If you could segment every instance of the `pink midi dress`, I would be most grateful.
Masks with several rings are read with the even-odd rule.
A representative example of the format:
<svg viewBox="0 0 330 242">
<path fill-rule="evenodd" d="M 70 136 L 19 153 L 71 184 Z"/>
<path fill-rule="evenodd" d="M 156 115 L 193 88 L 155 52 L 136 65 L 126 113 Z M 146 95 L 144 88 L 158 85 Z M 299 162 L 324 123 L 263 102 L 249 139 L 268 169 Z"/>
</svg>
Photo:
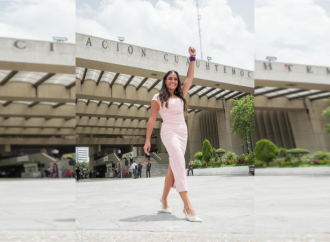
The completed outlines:
<svg viewBox="0 0 330 242">
<path fill-rule="evenodd" d="M 177 192 L 187 191 L 186 177 L 185 160 L 185 154 L 187 143 L 187 138 L 188 136 L 186 123 L 184 117 L 184 102 L 179 98 L 170 98 L 168 102 L 168 108 L 165 107 L 165 101 L 162 107 L 160 101 L 158 98 L 159 94 L 155 94 L 152 100 L 158 101 L 159 107 L 159 112 L 163 120 L 161 128 L 161 139 L 163 143 L 166 148 L 169 155 L 169 161 L 174 177 L 174 182 L 171 188 L 176 188 Z"/>
</svg>

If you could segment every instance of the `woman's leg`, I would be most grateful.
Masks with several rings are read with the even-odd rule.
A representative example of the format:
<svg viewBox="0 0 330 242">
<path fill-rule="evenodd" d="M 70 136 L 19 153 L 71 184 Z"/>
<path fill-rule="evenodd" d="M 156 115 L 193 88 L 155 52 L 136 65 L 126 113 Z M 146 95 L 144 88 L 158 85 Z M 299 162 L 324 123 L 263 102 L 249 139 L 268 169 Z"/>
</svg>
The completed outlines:
<svg viewBox="0 0 330 242">
<path fill-rule="evenodd" d="M 170 164 L 169 164 L 168 168 L 168 172 L 165 179 L 163 194 L 162 199 L 165 209 L 170 208 L 168 207 L 167 198 L 169 193 L 172 187 L 174 181 L 174 177 Z"/>
<path fill-rule="evenodd" d="M 194 210 L 195 209 L 193 209 L 188 197 L 187 191 L 184 191 L 179 193 L 183 201 L 185 210 L 187 211 L 188 215 L 192 217 L 195 216 L 196 216 L 196 214 Z"/>
</svg>

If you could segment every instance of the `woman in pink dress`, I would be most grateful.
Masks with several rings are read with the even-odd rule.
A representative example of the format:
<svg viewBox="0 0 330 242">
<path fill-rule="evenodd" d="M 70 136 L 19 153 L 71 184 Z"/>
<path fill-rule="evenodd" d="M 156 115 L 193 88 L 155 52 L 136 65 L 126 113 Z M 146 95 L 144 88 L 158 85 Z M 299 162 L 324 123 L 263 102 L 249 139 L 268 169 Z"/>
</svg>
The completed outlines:
<svg viewBox="0 0 330 242">
<path fill-rule="evenodd" d="M 163 121 L 161 129 L 161 139 L 166 148 L 169 155 L 169 163 L 167 177 L 166 175 L 162 199 L 160 199 L 162 211 L 166 213 L 172 213 L 167 202 L 167 198 L 171 188 L 175 188 L 177 192 L 179 192 L 184 204 L 183 212 L 188 220 L 194 222 L 200 222 L 202 221 L 195 212 L 189 200 L 187 192 L 185 160 L 185 154 L 187 142 L 187 128 L 184 117 L 184 113 L 188 114 L 187 102 L 184 98 L 191 86 L 193 81 L 195 60 L 196 53 L 195 49 L 190 47 L 188 51 L 190 55 L 190 61 L 186 80 L 182 86 L 177 71 L 170 71 L 164 76 L 161 90 L 152 98 L 150 115 L 147 127 L 146 138 L 144 149 L 145 153 L 148 155 L 151 147 L 150 142 L 151 134 L 155 124 L 158 111 L 162 117 Z"/>
</svg>

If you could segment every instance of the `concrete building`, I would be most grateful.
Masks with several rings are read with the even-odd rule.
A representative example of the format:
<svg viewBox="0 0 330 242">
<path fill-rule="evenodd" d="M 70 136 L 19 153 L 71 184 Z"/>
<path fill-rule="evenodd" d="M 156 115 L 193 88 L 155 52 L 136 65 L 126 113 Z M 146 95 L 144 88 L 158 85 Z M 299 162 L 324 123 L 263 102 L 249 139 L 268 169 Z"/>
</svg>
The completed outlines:
<svg viewBox="0 0 330 242">
<path fill-rule="evenodd" d="M 143 149 L 147 123 L 149 116 L 151 100 L 154 94 L 159 92 L 163 76 L 170 70 L 178 71 L 181 81 L 185 80 L 189 62 L 188 56 L 182 56 L 174 54 L 81 34 L 76 34 L 76 95 L 77 99 L 76 110 L 76 122 L 77 146 L 89 146 L 91 160 L 90 170 L 102 165 L 94 162 L 102 157 L 94 157 L 98 153 L 108 153 L 119 148 L 125 153 L 136 149 L 137 157 L 141 158 L 145 156 Z M 185 117 L 188 129 L 188 140 L 185 161 L 194 160 L 194 154 L 202 149 L 202 141 L 207 138 L 215 148 L 221 147 L 228 151 L 233 151 L 240 154 L 248 149 L 241 145 L 240 138 L 231 134 L 232 119 L 229 114 L 233 104 L 231 99 L 243 97 L 254 91 L 254 75 L 253 71 L 233 67 L 205 61 L 197 60 L 193 84 L 186 97 L 190 114 Z M 159 114 L 153 131 L 151 141 L 152 151 L 158 150 L 158 154 L 152 153 L 153 159 L 160 163 L 168 164 L 168 156 L 165 148 L 161 141 L 160 132 L 162 120 Z M 112 161 L 108 160 L 107 162 L 117 162 L 114 157 Z M 102 166 L 106 165 L 105 161 Z"/>
<path fill-rule="evenodd" d="M 89 162 L 89 152 L 88 147 L 76 147 L 76 152 L 77 162 L 81 162 L 85 161 Z"/>
<path fill-rule="evenodd" d="M 0 170 L 12 169 L 13 166 L 22 171 L 24 164 L 30 163 L 37 164 L 42 163 L 46 166 L 53 158 L 44 153 L 40 155 L 40 150 L 44 148 L 49 154 L 55 147 L 62 154 L 75 152 L 75 79 L 75 45 L 71 44 L 8 38 L 0 38 Z M 19 158 L 23 154 L 25 158 Z M 37 154 L 38 158 L 32 157 Z"/>
<path fill-rule="evenodd" d="M 329 121 L 321 115 L 323 110 L 330 104 L 323 99 L 330 98 L 330 67 L 301 65 L 289 63 L 270 62 L 262 61 L 255 61 L 255 140 L 266 138 L 275 143 L 278 147 L 291 148 L 305 148 L 312 152 L 317 151 L 330 151 L 330 135 L 324 133 L 323 129 Z"/>
</svg>

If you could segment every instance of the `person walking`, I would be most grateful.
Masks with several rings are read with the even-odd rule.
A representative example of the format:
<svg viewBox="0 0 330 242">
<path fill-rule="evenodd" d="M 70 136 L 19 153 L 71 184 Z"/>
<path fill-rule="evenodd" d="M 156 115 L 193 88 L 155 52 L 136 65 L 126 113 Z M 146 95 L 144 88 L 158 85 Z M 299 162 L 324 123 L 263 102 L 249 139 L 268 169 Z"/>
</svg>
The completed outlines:
<svg viewBox="0 0 330 242">
<path fill-rule="evenodd" d="M 178 72 L 172 70 L 167 72 L 163 78 L 162 86 L 159 92 L 153 96 L 151 103 L 150 115 L 147 126 L 146 137 L 144 148 L 145 152 L 148 156 L 151 148 L 150 139 L 156 120 L 158 111 L 163 119 L 160 135 L 161 139 L 169 154 L 169 161 L 168 172 L 165 180 L 162 198 L 160 199 L 162 211 L 166 213 L 171 213 L 167 200 L 171 187 L 176 189 L 179 193 L 184 204 L 184 208 L 183 211 L 187 220 L 194 222 L 202 222 L 202 220 L 195 212 L 188 198 L 188 190 L 186 180 L 186 175 L 185 154 L 187 142 L 187 126 L 184 118 L 184 114 L 188 114 L 187 102 L 185 98 L 193 82 L 195 63 L 196 49 L 189 47 L 190 61 L 186 79 L 183 85 L 181 83 Z"/>
<path fill-rule="evenodd" d="M 138 178 L 137 177 L 137 170 L 138 166 L 136 162 L 134 161 L 132 165 L 133 168 L 134 166 L 134 171 L 133 169 L 134 175 L 134 179 Z"/>
<path fill-rule="evenodd" d="M 149 179 L 151 177 L 150 173 L 151 169 L 151 164 L 148 160 L 147 162 L 146 175 L 147 178 L 148 176 L 148 172 L 149 174 Z"/>
<path fill-rule="evenodd" d="M 142 162 L 139 162 L 138 169 L 138 177 L 142 178 L 141 177 L 141 173 L 143 166 L 141 163 Z"/>
<path fill-rule="evenodd" d="M 193 176 L 193 168 L 194 166 L 191 160 L 188 165 L 188 169 L 187 173 L 188 177 L 189 175 L 190 170 Z"/>
<path fill-rule="evenodd" d="M 80 170 L 77 166 L 76 171 L 76 176 L 78 182 L 80 178 Z"/>
<path fill-rule="evenodd" d="M 133 175 L 132 176 L 134 168 L 133 163 L 129 168 L 130 173 L 129 171 L 129 177 L 132 177 Z"/>
<path fill-rule="evenodd" d="M 130 166 L 133 162 L 133 156 L 131 152 L 129 159 L 130 159 Z"/>
</svg>

